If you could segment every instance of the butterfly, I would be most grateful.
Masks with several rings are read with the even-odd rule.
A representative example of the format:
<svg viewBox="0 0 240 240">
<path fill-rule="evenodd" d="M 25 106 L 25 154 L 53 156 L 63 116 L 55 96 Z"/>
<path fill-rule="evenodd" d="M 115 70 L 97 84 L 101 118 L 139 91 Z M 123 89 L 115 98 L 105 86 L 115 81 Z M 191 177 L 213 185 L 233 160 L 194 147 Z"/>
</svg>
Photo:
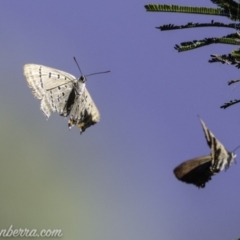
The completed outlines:
<svg viewBox="0 0 240 240">
<path fill-rule="evenodd" d="M 200 119 L 201 123 L 207 143 L 211 150 L 211 154 L 204 156 L 191 159 L 182 163 L 174 169 L 174 173 L 177 179 L 184 182 L 195 185 L 200 188 L 204 188 L 206 183 L 211 180 L 211 177 L 216 174 L 223 170 L 227 170 L 234 161 L 236 155 L 232 152 L 228 152 L 226 149 L 218 139 L 216 139 L 212 132 L 208 129 L 204 122 Z"/>
<path fill-rule="evenodd" d="M 58 112 L 62 116 L 69 117 L 68 125 L 69 129 L 73 126 L 77 125 L 81 133 L 85 131 L 85 129 L 95 124 L 100 121 L 100 116 L 99 112 L 88 91 L 86 87 L 86 77 L 82 75 L 79 79 L 70 74 L 66 72 L 49 67 L 41 65 L 35 64 L 24 64 L 24 73 L 29 87 L 32 88 L 32 93 L 37 99 L 41 100 L 40 108 L 47 118 L 49 118 L 52 112 Z"/>
</svg>

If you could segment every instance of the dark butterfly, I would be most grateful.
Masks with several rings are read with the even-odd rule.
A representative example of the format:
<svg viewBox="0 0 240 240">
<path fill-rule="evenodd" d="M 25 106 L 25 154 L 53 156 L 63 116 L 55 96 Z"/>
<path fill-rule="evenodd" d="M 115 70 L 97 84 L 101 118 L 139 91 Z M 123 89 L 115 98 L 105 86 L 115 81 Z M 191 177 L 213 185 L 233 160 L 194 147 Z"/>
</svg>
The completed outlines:
<svg viewBox="0 0 240 240">
<path fill-rule="evenodd" d="M 232 152 L 228 152 L 224 146 L 218 141 L 210 130 L 206 126 L 204 122 L 200 119 L 207 142 L 208 145 L 211 149 L 211 154 L 204 156 L 191 159 L 182 163 L 174 169 L 174 173 L 177 178 L 181 181 L 194 185 L 200 188 L 204 188 L 206 183 L 206 182 L 210 181 L 212 176 L 218 173 L 223 170 L 227 170 L 234 161 L 234 158 L 237 156 Z"/>
</svg>

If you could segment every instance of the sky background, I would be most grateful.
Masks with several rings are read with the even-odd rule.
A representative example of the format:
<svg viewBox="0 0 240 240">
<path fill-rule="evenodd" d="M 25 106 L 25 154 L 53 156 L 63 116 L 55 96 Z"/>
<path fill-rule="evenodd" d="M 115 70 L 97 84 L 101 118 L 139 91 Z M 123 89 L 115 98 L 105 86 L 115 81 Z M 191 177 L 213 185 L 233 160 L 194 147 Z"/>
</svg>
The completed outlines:
<svg viewBox="0 0 240 240">
<path fill-rule="evenodd" d="M 234 29 L 218 28 L 202 28 L 177 31 L 162 32 L 154 28 L 164 24 L 185 24 L 189 22 L 210 22 L 211 20 L 229 22 L 228 18 L 199 15 L 166 13 L 150 13 L 145 11 L 144 5 L 151 2 L 140 0 L 101 0 L 35 1 L 25 0 L 17 1 L 9 0 L 2 2 L 0 10 L 0 29 L 1 33 L 0 54 L 0 108 L 1 112 L 0 137 L 1 160 L 0 175 L 0 229 L 8 228 L 12 224 L 13 228 L 46 229 L 62 229 L 64 235 L 61 239 L 76 240 L 154 240 L 165 239 L 169 240 L 204 239 L 233 240 L 240 236 L 240 216 L 239 165 L 234 165 L 227 171 L 219 174 L 202 189 L 178 181 L 173 174 L 174 167 L 186 160 L 210 153 L 197 114 L 203 119 L 208 127 L 230 152 L 240 144 L 240 104 L 225 110 L 219 108 L 225 102 L 239 97 L 240 86 L 227 87 L 228 80 L 239 78 L 239 69 L 218 63 L 209 64 L 210 54 L 219 54 L 228 53 L 237 47 L 218 44 L 187 52 L 179 53 L 173 48 L 175 44 L 207 37 L 219 37 L 234 32 Z M 111 73 L 88 77 L 87 87 L 101 114 L 101 119 L 99 123 L 89 128 L 81 135 L 75 126 L 70 132 L 67 127 L 67 120 L 55 113 L 46 121 L 40 109 L 40 102 L 33 97 L 23 74 L 23 65 L 27 63 L 41 64 L 68 72 L 79 78 L 80 73 L 72 57 L 76 56 L 84 75 L 99 71 L 111 70 Z M 170 1 L 166 0 L 160 3 L 216 7 L 209 0 L 193 1 L 188 0 Z"/>
</svg>

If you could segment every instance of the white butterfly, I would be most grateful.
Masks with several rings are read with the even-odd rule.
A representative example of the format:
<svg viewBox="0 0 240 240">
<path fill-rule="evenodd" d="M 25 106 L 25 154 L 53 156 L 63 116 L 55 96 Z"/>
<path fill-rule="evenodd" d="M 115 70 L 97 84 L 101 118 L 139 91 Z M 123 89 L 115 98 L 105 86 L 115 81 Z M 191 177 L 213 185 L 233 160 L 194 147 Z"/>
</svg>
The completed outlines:
<svg viewBox="0 0 240 240">
<path fill-rule="evenodd" d="M 35 97 L 41 100 L 41 105 L 39 106 L 48 119 L 52 112 L 58 112 L 62 116 L 69 116 L 68 127 L 70 128 L 75 125 L 79 127 L 81 134 L 87 128 L 96 123 L 100 120 L 100 116 L 99 112 L 90 95 L 86 87 L 86 77 L 82 76 L 78 79 L 72 75 L 63 71 L 58 70 L 53 68 L 41 65 L 33 64 L 25 64 L 24 67 L 24 74 L 28 83 L 29 87 L 32 88 L 32 91 Z"/>
<path fill-rule="evenodd" d="M 200 119 L 208 145 L 211 149 L 211 154 L 204 156 L 195 158 L 184 162 L 175 168 L 174 171 L 175 176 L 180 180 L 187 183 L 193 184 L 200 188 L 204 188 L 206 183 L 206 182 L 210 181 L 212 176 L 218 173 L 223 170 L 227 170 L 234 161 L 234 158 L 237 156 L 232 152 L 228 152 L 224 146 L 218 141 L 210 130 L 206 126 L 204 122 Z"/>
</svg>

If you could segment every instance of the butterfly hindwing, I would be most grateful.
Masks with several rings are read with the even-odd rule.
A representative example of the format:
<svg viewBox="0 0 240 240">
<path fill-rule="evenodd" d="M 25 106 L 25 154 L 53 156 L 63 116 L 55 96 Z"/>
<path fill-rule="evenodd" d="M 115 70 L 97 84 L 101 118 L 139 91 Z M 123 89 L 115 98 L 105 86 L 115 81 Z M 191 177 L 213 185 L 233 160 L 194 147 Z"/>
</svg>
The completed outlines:
<svg viewBox="0 0 240 240">
<path fill-rule="evenodd" d="M 67 116 L 69 113 L 65 107 L 68 103 L 71 92 L 74 91 L 73 88 L 73 83 L 71 82 L 67 83 L 66 83 L 63 85 L 58 86 L 49 90 L 46 90 L 46 94 L 45 95 L 48 101 L 51 106 L 53 112 L 57 111 L 60 115 Z"/>
<path fill-rule="evenodd" d="M 175 176 L 180 180 L 187 183 L 196 185 L 197 187 L 201 188 L 205 187 L 205 183 L 211 180 L 211 176 L 214 174 L 210 171 L 211 161 L 211 157 L 210 155 L 206 155 L 206 156 L 195 158 L 184 162 L 175 168 L 174 171 Z"/>
</svg>

